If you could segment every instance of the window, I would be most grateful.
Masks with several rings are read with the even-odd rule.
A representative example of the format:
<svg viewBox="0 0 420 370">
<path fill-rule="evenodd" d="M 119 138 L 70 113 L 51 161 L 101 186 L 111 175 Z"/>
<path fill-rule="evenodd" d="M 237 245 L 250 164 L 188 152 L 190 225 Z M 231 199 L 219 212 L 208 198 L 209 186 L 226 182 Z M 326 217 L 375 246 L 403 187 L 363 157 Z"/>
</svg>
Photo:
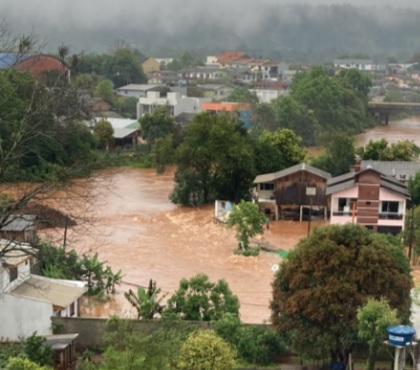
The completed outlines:
<svg viewBox="0 0 420 370">
<path fill-rule="evenodd" d="M 70 308 L 70 316 L 74 316 L 75 312 L 75 303 L 73 303 L 75 302 L 71 303 Z"/>
<path fill-rule="evenodd" d="M 260 190 L 274 190 L 274 183 L 261 183 L 260 186 Z"/>
<path fill-rule="evenodd" d="M 11 282 L 17 279 L 18 277 L 18 268 L 16 267 L 10 267 L 9 270 L 10 278 L 10 282 Z"/>
<path fill-rule="evenodd" d="M 393 201 L 384 201 L 383 203 L 382 201 L 381 212 L 384 213 L 398 213 L 399 207 L 399 202 Z"/>
</svg>

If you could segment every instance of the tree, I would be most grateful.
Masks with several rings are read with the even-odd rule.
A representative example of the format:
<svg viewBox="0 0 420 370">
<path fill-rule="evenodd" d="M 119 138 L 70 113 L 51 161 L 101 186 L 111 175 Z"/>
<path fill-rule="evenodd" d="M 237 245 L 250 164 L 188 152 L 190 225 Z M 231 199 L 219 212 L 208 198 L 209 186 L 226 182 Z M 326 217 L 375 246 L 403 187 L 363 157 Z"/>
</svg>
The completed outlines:
<svg viewBox="0 0 420 370">
<path fill-rule="evenodd" d="M 416 174 L 408 179 L 408 187 L 411 197 L 411 203 L 414 207 L 420 205 L 420 172 L 416 172 Z"/>
<path fill-rule="evenodd" d="M 264 231 L 263 226 L 266 222 L 266 217 L 259 209 L 258 205 L 250 202 L 242 201 L 238 204 L 233 206 L 233 210 L 229 213 L 228 222 L 229 228 L 236 227 L 236 235 L 239 245 L 239 250 L 243 252 L 249 248 L 250 237 L 251 238 L 258 234 L 262 234 Z"/>
<path fill-rule="evenodd" d="M 52 368 L 50 368 L 45 366 L 41 366 L 34 362 L 29 360 L 29 359 L 17 357 L 10 357 L 8 361 L 6 366 L 6 370 L 48 370 Z"/>
<path fill-rule="evenodd" d="M 47 344 L 45 337 L 39 336 L 35 332 L 25 340 L 24 347 L 24 352 L 30 361 L 32 361 L 40 366 L 49 366 L 53 365 L 53 354 L 51 346 Z"/>
<path fill-rule="evenodd" d="M 124 296 L 137 311 L 138 316 L 136 317 L 139 319 L 153 319 L 156 314 L 161 314 L 164 308 L 164 307 L 161 303 L 165 296 L 158 297 L 162 290 L 156 286 L 156 281 L 150 279 L 149 284 L 147 290 L 143 287 L 139 287 L 136 294 L 130 289 L 128 292 L 124 293 Z"/>
<path fill-rule="evenodd" d="M 407 140 L 401 140 L 397 142 L 390 145 L 386 139 L 382 138 L 382 139 L 376 141 L 370 140 L 368 144 L 364 148 L 362 147 L 358 149 L 358 152 L 364 160 L 371 160 L 394 161 L 412 161 L 418 159 L 420 153 L 420 149 L 413 141 Z"/>
<path fill-rule="evenodd" d="M 253 107 L 257 105 L 259 101 L 259 100 L 255 92 L 251 92 L 251 91 L 244 87 L 235 87 L 229 94 L 225 100 L 225 101 L 232 102 L 247 103 L 251 105 Z"/>
<path fill-rule="evenodd" d="M 203 113 L 196 116 L 192 122 L 186 127 L 185 137 L 177 148 L 175 157 L 177 166 L 175 177 L 175 186 L 170 198 L 174 203 L 191 206 L 209 203 L 215 199 L 228 199 L 235 202 L 245 198 L 249 198 L 250 185 L 255 175 L 254 171 L 253 150 L 250 140 L 246 132 L 226 115 L 212 115 L 208 113 Z"/>
<path fill-rule="evenodd" d="M 255 157 L 257 173 L 269 173 L 278 171 L 302 162 L 306 155 L 306 150 L 301 145 L 302 139 L 295 134 L 291 129 L 281 128 L 272 133 L 265 130 L 254 143 L 255 149 Z"/>
<path fill-rule="evenodd" d="M 155 168 L 156 166 L 157 173 L 163 173 L 165 170 L 167 164 L 173 163 L 175 150 L 174 151 L 173 135 L 166 135 L 168 136 L 158 138 L 155 142 L 152 151 L 152 155 Z"/>
<path fill-rule="evenodd" d="M 382 299 L 378 300 L 372 299 L 368 299 L 367 303 L 361 308 L 360 307 L 357 313 L 358 327 L 358 336 L 362 339 L 367 342 L 369 349 L 369 355 L 367 363 L 367 370 L 374 370 L 379 345 L 387 338 L 387 334 L 386 330 L 388 326 L 394 325 L 398 324 L 397 311 L 391 308 L 386 300 Z"/>
<path fill-rule="evenodd" d="M 104 150 L 109 150 L 109 148 L 113 145 L 114 141 L 114 130 L 110 122 L 105 120 L 101 120 L 97 122 L 96 121 L 94 128 L 94 133 L 97 138 L 99 143 Z"/>
<path fill-rule="evenodd" d="M 239 301 L 236 295 L 232 293 L 226 281 L 220 280 L 216 283 L 210 282 L 207 275 L 203 274 L 198 274 L 189 280 L 183 279 L 180 281 L 178 290 L 174 294 L 167 302 L 167 306 L 163 312 L 164 316 L 175 316 L 184 320 L 203 321 L 218 320 L 226 314 L 239 315 Z"/>
<path fill-rule="evenodd" d="M 213 331 L 208 330 L 204 331 L 203 330 L 192 333 L 182 345 L 180 349 L 178 364 L 177 369 L 189 370 L 191 369 L 198 370 L 233 370 L 236 363 L 236 353 L 233 347 L 215 334 Z"/>
<path fill-rule="evenodd" d="M 348 356 L 357 337 L 357 310 L 371 298 L 378 299 L 383 298 L 387 300 L 392 308 L 397 310 L 402 322 L 408 322 L 411 304 L 410 293 L 412 285 L 409 263 L 399 239 L 393 236 L 374 233 L 357 224 L 344 224 L 316 228 L 311 236 L 300 241 L 296 247 L 281 264 L 273 283 L 273 299 L 271 303 L 273 325 L 280 331 L 287 331 L 290 348 L 303 356 L 321 359 L 329 358 L 333 362 L 347 363 Z"/>
<path fill-rule="evenodd" d="M 115 99 L 115 95 L 113 89 L 113 85 L 112 81 L 106 79 L 99 82 L 96 87 L 95 94 L 97 96 L 103 99 L 112 104 L 114 103 Z"/>
<path fill-rule="evenodd" d="M 317 157 L 312 162 L 313 165 L 327 172 L 331 173 L 331 175 L 336 176 L 349 172 L 352 164 L 354 164 L 355 156 L 354 138 L 348 135 L 341 133 L 332 133 L 332 134 L 324 136 L 323 141 L 325 150 Z"/>
<path fill-rule="evenodd" d="M 168 115 L 167 108 L 164 106 L 159 107 L 151 113 L 147 113 L 139 119 L 140 126 L 142 138 L 149 144 L 151 149 L 154 145 L 155 141 L 159 138 L 162 138 L 168 135 L 173 134 L 174 130 L 174 121 L 172 117 Z"/>
<path fill-rule="evenodd" d="M 89 111 L 82 98 L 79 90 L 69 85 L 58 82 L 53 86 L 48 87 L 41 81 L 36 81 L 29 74 L 20 72 L 13 68 L 0 70 L 0 182 L 3 194 L 13 194 L 13 198 L 3 206 L 0 218 L 1 229 L 17 215 L 36 211 L 38 223 L 43 223 L 51 226 L 56 225 L 68 216 L 86 220 L 86 213 L 93 199 L 85 190 L 79 192 L 75 190 L 79 185 L 72 183 L 72 178 L 88 175 L 96 158 L 95 151 L 97 144 L 95 139 L 83 122 L 89 118 Z M 14 40 L 7 39 L 7 33 L 3 28 L 0 32 L 0 45 L 8 44 L 9 50 L 24 52 L 26 54 L 36 53 L 39 45 L 29 36 Z M 45 202 L 53 202 L 59 198 L 61 207 L 66 208 L 71 200 L 72 208 L 65 217 L 50 218 L 40 211 L 45 208 Z M 17 250 L 22 250 L 20 243 L 11 242 L 0 247 L 0 258 Z M 33 181 L 30 185 L 23 185 L 17 189 L 13 183 L 20 180 Z M 71 183 L 73 191 L 69 191 Z M 19 53 L 16 58 L 21 58 Z"/>
</svg>

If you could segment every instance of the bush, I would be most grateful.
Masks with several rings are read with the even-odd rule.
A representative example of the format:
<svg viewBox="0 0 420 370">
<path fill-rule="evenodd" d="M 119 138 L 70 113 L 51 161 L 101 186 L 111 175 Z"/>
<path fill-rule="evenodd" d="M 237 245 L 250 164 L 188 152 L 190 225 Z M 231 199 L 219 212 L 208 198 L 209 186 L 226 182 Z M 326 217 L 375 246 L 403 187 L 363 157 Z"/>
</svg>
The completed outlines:
<svg viewBox="0 0 420 370">
<path fill-rule="evenodd" d="M 212 331 L 209 330 L 205 331 L 197 331 L 191 334 L 181 347 L 179 354 L 178 369 L 183 370 L 229 370 L 233 369 L 236 363 L 236 353 L 232 346 L 217 335 Z"/>
</svg>

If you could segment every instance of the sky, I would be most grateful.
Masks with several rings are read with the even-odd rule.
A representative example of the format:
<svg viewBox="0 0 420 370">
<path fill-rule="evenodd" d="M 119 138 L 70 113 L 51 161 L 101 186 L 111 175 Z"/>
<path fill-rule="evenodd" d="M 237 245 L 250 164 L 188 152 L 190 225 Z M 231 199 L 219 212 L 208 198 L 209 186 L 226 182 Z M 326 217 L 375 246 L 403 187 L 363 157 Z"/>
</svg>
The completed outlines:
<svg viewBox="0 0 420 370">
<path fill-rule="evenodd" d="M 103 43 L 100 36 L 116 39 L 122 39 L 136 32 L 143 33 L 152 30 L 146 36 L 150 39 L 156 32 L 161 37 L 169 37 L 176 33 L 189 32 L 206 23 L 208 29 L 228 27 L 237 34 L 258 31 L 271 13 L 276 13 L 271 6 L 297 4 L 315 6 L 321 4 L 348 4 L 356 6 L 374 6 L 377 11 L 368 13 L 380 14 L 382 9 L 387 6 L 420 8 L 420 0 L 0 0 L 0 14 L 14 33 L 28 33 L 32 31 L 55 47 L 62 43 L 95 49 L 96 44 Z M 283 22 L 301 21 L 291 9 L 289 13 L 277 10 L 277 15 Z M 313 17 L 321 16 L 321 11 L 312 10 L 309 14 Z M 383 22 L 387 21 L 385 16 Z"/>
</svg>

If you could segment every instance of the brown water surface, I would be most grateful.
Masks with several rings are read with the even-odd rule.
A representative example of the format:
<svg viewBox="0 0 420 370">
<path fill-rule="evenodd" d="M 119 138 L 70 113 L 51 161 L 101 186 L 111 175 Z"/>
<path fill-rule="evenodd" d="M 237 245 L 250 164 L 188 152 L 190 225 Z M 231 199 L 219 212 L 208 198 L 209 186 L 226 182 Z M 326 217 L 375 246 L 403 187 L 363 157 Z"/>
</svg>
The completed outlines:
<svg viewBox="0 0 420 370">
<path fill-rule="evenodd" d="M 222 278 L 226 280 L 234 293 L 239 297 L 241 305 L 241 317 L 243 321 L 259 323 L 270 318 L 271 283 L 274 275 L 272 268 L 282 260 L 275 254 L 263 253 L 257 257 L 236 256 L 233 252 L 237 245 L 233 230 L 214 223 L 214 208 L 210 206 L 197 209 L 179 208 L 173 205 L 168 198 L 173 186 L 173 170 L 157 176 L 153 170 L 119 168 L 101 172 L 107 181 L 99 181 L 95 179 L 85 180 L 84 186 L 87 193 L 99 193 L 94 208 L 93 227 L 87 228 L 83 225 L 77 226 L 69 233 L 70 246 L 82 253 L 99 252 L 100 258 L 106 261 L 115 270 L 122 269 L 124 284 L 120 286 L 114 300 L 105 304 L 95 304 L 90 302 L 84 312 L 85 315 L 106 316 L 112 314 L 129 315 L 133 313 L 130 306 L 123 296 L 123 292 L 138 285 L 146 286 L 151 278 L 157 281 L 157 285 L 169 296 L 177 289 L 179 281 L 183 278 L 189 278 L 199 273 L 205 273 L 214 281 Z M 391 122 L 389 126 L 378 126 L 356 137 L 359 145 L 384 137 L 392 143 L 402 139 L 414 140 L 420 146 L 420 118 L 413 118 L 396 122 Z M 308 227 L 306 222 L 281 221 L 272 223 L 261 238 L 265 242 L 285 250 L 290 250 L 295 246 L 299 239 L 306 236 Z"/>
</svg>

